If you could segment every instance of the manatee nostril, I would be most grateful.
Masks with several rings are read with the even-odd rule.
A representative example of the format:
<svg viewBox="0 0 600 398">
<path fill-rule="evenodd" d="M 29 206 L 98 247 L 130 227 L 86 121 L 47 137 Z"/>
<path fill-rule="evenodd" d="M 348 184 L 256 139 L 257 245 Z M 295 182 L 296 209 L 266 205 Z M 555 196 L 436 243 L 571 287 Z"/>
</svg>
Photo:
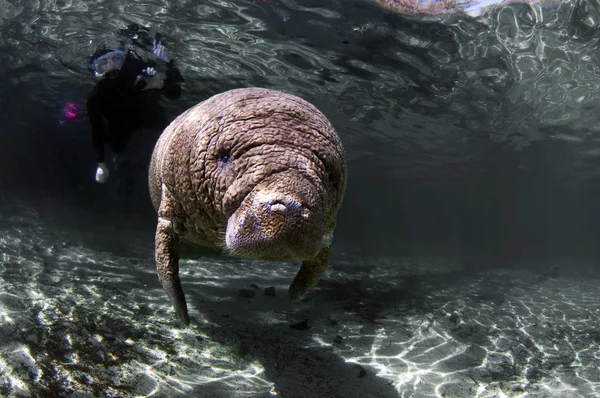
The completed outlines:
<svg viewBox="0 0 600 398">
<path fill-rule="evenodd" d="M 275 200 L 265 204 L 269 212 L 299 216 L 305 219 L 309 218 L 311 213 L 309 209 L 294 200 L 288 200 L 284 201 L 280 200 Z"/>
<path fill-rule="evenodd" d="M 283 203 L 273 203 L 270 205 L 270 209 L 271 211 L 280 212 L 284 212 L 288 209 L 287 208 Z"/>
<path fill-rule="evenodd" d="M 280 199 L 282 198 L 277 198 L 273 199 L 269 199 L 264 202 L 263 203 L 268 207 L 270 211 L 281 212 L 299 212 L 302 207 L 300 203 L 293 199 L 286 198 Z"/>
</svg>

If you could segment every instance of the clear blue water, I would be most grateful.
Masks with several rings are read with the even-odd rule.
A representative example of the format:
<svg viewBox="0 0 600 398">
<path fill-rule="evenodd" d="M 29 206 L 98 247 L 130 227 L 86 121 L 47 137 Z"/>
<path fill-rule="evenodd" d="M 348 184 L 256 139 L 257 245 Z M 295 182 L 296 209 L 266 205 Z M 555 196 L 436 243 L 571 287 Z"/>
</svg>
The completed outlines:
<svg viewBox="0 0 600 398">
<path fill-rule="evenodd" d="M 553 2 L 512 4 L 488 11 L 476 18 L 465 15 L 405 15 L 368 1 L 34 1 L 0 0 L 0 200 L 3 223 L 0 310 L 0 334 L 6 342 L 0 351 L 1 394 L 67 396 L 67 391 L 102 395 L 199 396 L 268 396 L 272 388 L 288 391 L 286 396 L 307 396 L 325 388 L 324 396 L 349 396 L 362 388 L 373 396 L 438 396 L 446 376 L 468 390 L 446 390 L 446 396 L 526 396 L 586 396 L 598 396 L 598 300 L 598 208 L 600 156 L 598 23 L 600 6 L 593 2 Z M 295 265 L 282 266 L 286 274 L 259 266 L 223 262 L 220 266 L 190 264 L 187 276 L 196 320 L 209 310 L 220 312 L 203 325 L 200 321 L 191 332 L 175 332 L 169 304 L 156 280 L 151 259 L 155 217 L 148 198 L 143 166 L 136 177 L 137 208 L 127 213 L 119 209 L 113 185 L 100 186 L 93 181 L 95 166 L 87 122 L 59 125 L 63 103 L 84 98 L 95 82 L 84 66 L 96 47 L 118 45 L 118 29 L 134 22 L 160 32 L 186 80 L 181 100 L 164 102 L 171 117 L 214 94 L 236 87 L 259 86 L 291 92 L 312 102 L 329 118 L 344 142 L 349 158 L 348 190 L 337 224 L 335 262 L 319 296 L 302 307 L 270 302 L 260 293 L 245 314 L 243 301 L 230 293 L 252 283 L 286 289 Z M 458 332 L 446 315 L 463 312 L 471 330 L 481 324 L 492 328 L 486 343 Z M 85 312 L 98 311 L 103 333 L 86 329 L 71 315 L 71 296 Z M 129 330 L 121 341 L 135 341 L 139 350 L 111 367 L 109 351 L 119 346 L 122 354 L 131 342 L 118 345 L 115 330 Z M 286 327 L 308 315 L 316 326 L 298 338 Z M 311 384 L 306 374 L 319 367 L 316 358 L 328 365 L 326 384 Z M 92 340 L 101 345 L 102 373 L 86 347 Z M 460 354 L 467 365 L 434 368 L 440 360 Z M 411 351 L 424 342 L 443 349 L 428 357 Z M 142 165 L 151 149 L 142 137 L 137 147 Z M 333 342 L 337 334 L 358 342 L 339 348 Z M 368 368 L 368 378 L 345 361 L 351 358 Z M 245 362 L 234 355 L 240 343 L 252 358 Z M 80 339 L 68 346 L 52 344 L 70 334 Z M 309 364 L 282 370 L 281 363 L 297 363 L 294 354 Z M 421 275 L 418 293 L 410 290 L 410 276 Z M 176 356 L 182 363 L 174 367 L 158 351 Z M 512 378 L 501 372 L 506 363 L 516 369 Z M 104 347 L 95 336 L 103 334 L 112 338 Z M 228 360 L 210 353 L 228 349 Z M 291 354 L 263 347 L 291 347 Z M 423 320 L 433 319 L 430 330 L 421 328 Z M 562 362 L 553 358 L 562 352 L 571 355 Z M 211 346 L 221 333 L 227 343 Z M 505 386 L 524 380 L 522 387 Z"/>
</svg>

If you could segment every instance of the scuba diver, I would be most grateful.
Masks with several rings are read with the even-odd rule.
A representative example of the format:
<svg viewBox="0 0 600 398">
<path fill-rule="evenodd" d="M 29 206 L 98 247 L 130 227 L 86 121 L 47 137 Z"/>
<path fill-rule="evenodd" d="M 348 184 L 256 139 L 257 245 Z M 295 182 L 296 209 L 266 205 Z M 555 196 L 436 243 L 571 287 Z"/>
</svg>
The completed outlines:
<svg viewBox="0 0 600 398">
<path fill-rule="evenodd" d="M 179 83 L 184 81 L 179 71 L 174 65 L 174 61 L 169 59 L 158 35 L 152 40 L 152 53 L 167 64 L 165 77 L 154 68 L 158 65 L 153 59 L 144 60 L 131 48 L 126 50 L 101 48 L 92 55 L 88 68 L 95 76 L 100 79 L 88 97 L 86 105 L 88 118 L 91 126 L 92 141 L 97 163 L 95 179 L 98 183 L 106 183 L 110 173 L 105 157 L 105 143 L 111 150 L 117 159 L 126 148 L 134 133 L 139 129 L 146 128 L 153 132 L 154 142 L 168 124 L 165 113 L 159 102 L 161 94 L 170 99 L 178 99 L 182 93 Z M 104 119 L 109 123 L 104 129 Z M 129 186 L 133 181 L 127 181 Z M 115 168 L 119 167 L 115 161 Z"/>
</svg>

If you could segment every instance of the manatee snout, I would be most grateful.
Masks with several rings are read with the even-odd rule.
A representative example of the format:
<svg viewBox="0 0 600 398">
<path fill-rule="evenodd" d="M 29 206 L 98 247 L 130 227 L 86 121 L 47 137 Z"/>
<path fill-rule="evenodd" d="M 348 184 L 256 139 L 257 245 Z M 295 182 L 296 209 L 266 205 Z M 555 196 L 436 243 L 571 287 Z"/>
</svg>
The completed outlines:
<svg viewBox="0 0 600 398">
<path fill-rule="evenodd" d="M 303 260 L 314 258 L 323 246 L 323 237 L 325 230 L 323 208 L 316 187 L 297 173 L 286 173 L 288 174 L 275 176 L 270 183 L 260 184 L 247 196 L 228 221 L 225 236 L 226 249 L 231 255 L 258 258 L 275 261 L 288 259 Z"/>
</svg>

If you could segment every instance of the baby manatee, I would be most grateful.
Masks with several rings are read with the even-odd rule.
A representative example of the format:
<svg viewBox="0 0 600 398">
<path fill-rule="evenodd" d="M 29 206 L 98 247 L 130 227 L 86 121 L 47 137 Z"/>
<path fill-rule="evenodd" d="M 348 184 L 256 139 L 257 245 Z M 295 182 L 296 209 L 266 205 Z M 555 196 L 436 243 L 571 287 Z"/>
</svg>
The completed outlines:
<svg viewBox="0 0 600 398">
<path fill-rule="evenodd" d="M 178 245 L 183 239 L 225 255 L 274 261 L 297 260 L 302 262 L 298 272 L 289 289 L 291 299 L 298 302 L 316 284 L 326 269 L 338 211 L 346 188 L 346 159 L 342 143 L 330 122 L 315 106 L 296 96 L 264 88 L 240 88 L 217 94 L 183 112 L 164 131 L 157 142 L 152 155 L 149 172 L 150 196 L 158 217 L 155 239 L 155 259 L 159 278 L 182 322 L 188 326 L 189 320 L 185 298 L 178 273 L 179 267 Z"/>
</svg>

